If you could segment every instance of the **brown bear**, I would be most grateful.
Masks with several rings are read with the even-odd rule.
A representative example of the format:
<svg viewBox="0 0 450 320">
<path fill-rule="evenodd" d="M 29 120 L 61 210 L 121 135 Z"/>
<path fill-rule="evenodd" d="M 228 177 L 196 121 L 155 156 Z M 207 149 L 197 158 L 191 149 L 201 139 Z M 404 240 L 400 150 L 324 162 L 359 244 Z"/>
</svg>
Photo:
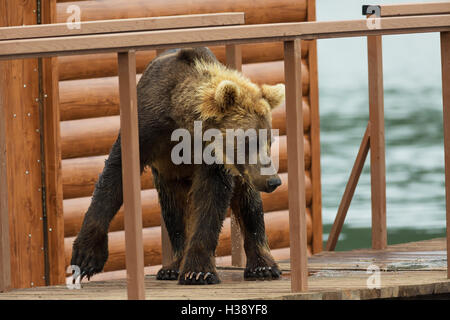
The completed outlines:
<svg viewBox="0 0 450 320">
<path fill-rule="evenodd" d="M 271 110 L 284 100 L 284 85 L 256 85 L 239 72 L 227 68 L 219 62 L 210 50 L 206 48 L 168 50 L 150 63 L 143 74 L 137 86 L 138 102 L 139 136 L 141 173 L 147 165 L 151 167 L 155 186 L 158 192 L 163 218 L 168 231 L 175 259 L 172 264 L 163 267 L 157 274 L 157 280 L 178 280 L 180 284 L 214 284 L 220 282 L 216 270 L 214 257 L 221 228 L 229 206 L 236 217 L 243 235 L 247 263 L 244 273 L 244 279 L 278 279 L 281 272 L 270 252 L 265 231 L 262 202 L 260 192 L 273 192 L 282 182 L 276 173 L 261 175 L 261 168 L 268 164 L 244 162 L 235 164 L 229 160 L 230 154 L 221 154 L 228 161 L 209 163 L 195 161 L 193 153 L 189 155 L 185 149 L 179 155 L 193 162 L 175 164 L 173 160 L 173 151 L 178 142 L 173 140 L 173 131 L 182 128 L 195 135 L 194 123 L 201 120 L 202 132 L 214 128 L 224 133 L 230 129 L 249 129 L 271 129 Z M 85 215 L 81 229 L 74 243 L 71 264 L 80 267 L 81 278 L 101 272 L 108 257 L 108 230 L 110 222 L 123 203 L 120 132 L 96 184 L 91 203 Z M 273 140 L 269 133 L 266 139 L 259 139 L 259 151 L 270 157 L 270 146 Z M 241 142 L 248 146 L 250 139 L 247 135 Z M 220 149 L 214 149 L 211 153 L 219 156 Z M 249 159 L 250 151 L 245 151 L 245 160 Z M 209 143 L 203 141 L 202 148 Z M 237 156 L 237 149 L 231 152 Z"/>
</svg>

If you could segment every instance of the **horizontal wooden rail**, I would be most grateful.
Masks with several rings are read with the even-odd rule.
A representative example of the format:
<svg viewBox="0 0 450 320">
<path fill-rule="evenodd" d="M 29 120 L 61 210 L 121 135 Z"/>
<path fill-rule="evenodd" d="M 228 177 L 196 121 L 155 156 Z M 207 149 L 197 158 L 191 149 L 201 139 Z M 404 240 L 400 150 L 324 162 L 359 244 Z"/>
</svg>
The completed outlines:
<svg viewBox="0 0 450 320">
<path fill-rule="evenodd" d="M 373 5 L 363 5 L 362 12 L 364 16 L 374 12 L 369 9 L 375 7 L 379 9 L 379 13 L 381 17 L 403 16 L 420 15 L 443 14 L 450 14 L 450 2 L 434 2 L 432 3 L 415 3 L 395 4 Z"/>
<path fill-rule="evenodd" d="M 173 29 L 227 25 L 237 25 L 244 24 L 244 13 L 236 12 L 230 13 L 221 13 L 205 14 L 185 15 L 161 17 L 140 18 L 94 21 L 80 22 L 79 26 L 69 23 L 71 22 L 54 24 L 22 26 L 16 27 L 0 28 L 0 40 L 24 39 L 54 37 L 83 35 L 106 34 L 121 32 L 144 31 L 168 29 Z"/>
<path fill-rule="evenodd" d="M 399 17 L 380 18 L 380 28 L 370 29 L 366 19 L 342 21 L 308 22 L 292 23 L 281 23 L 254 25 L 213 27 L 133 32 L 126 32 L 105 34 L 57 37 L 38 39 L 12 40 L 0 40 L 0 59 L 13 59 L 43 56 L 53 56 L 124 51 L 212 45 L 280 41 L 286 41 L 298 38 L 307 39 L 349 37 L 382 34 L 395 34 L 450 31 L 450 15 L 427 15 L 425 16 Z"/>
</svg>

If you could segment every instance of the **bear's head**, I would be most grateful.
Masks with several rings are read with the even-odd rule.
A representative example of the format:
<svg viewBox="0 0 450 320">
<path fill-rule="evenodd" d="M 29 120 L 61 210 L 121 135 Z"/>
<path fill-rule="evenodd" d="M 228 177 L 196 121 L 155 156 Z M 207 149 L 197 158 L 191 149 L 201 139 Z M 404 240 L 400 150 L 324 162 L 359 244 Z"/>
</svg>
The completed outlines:
<svg viewBox="0 0 450 320">
<path fill-rule="evenodd" d="M 282 183 L 277 173 L 278 166 L 271 161 L 271 146 L 274 139 L 271 125 L 272 121 L 271 112 L 284 100 L 285 90 L 284 84 L 270 85 L 259 85 L 252 82 L 241 73 L 227 68 L 219 63 L 209 64 L 200 62 L 196 65 L 204 79 L 198 91 L 200 102 L 196 110 L 199 118 L 202 122 L 205 130 L 212 128 L 219 130 L 224 138 L 221 146 L 218 148 L 216 139 L 211 139 L 211 144 L 215 144 L 214 152 L 223 159 L 224 166 L 232 175 L 241 177 L 259 191 L 272 192 Z M 222 155 L 217 154 L 221 149 Z"/>
</svg>

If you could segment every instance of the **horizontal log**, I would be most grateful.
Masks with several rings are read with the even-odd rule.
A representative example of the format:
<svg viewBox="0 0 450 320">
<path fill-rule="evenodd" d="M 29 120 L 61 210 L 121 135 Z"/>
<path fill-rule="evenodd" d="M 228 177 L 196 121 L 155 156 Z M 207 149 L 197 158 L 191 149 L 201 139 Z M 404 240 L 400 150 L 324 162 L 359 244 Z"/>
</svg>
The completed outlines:
<svg viewBox="0 0 450 320">
<path fill-rule="evenodd" d="M 63 170 L 62 174 L 63 178 L 63 195 L 64 199 L 83 197 L 92 195 L 97 180 L 104 167 L 104 161 L 108 158 L 107 154 L 102 156 L 68 159 L 62 161 L 62 166 Z M 141 189 L 148 189 L 153 188 L 153 180 L 151 170 L 147 169 L 144 172 L 141 178 Z"/>
<path fill-rule="evenodd" d="M 60 82 L 60 112 L 62 121 L 115 115 L 119 115 L 119 105 L 118 82 L 117 77 L 108 77 L 91 79 L 64 81 Z M 275 61 L 262 63 L 244 64 L 242 67 L 243 74 L 256 83 L 261 84 L 275 84 L 284 82 L 284 65 L 283 61 Z M 307 65 L 305 60 L 303 60 L 302 67 L 302 77 L 303 95 L 307 97 L 309 90 L 309 74 Z M 72 69 L 81 70 L 79 66 Z M 142 75 L 138 75 L 139 80 Z"/>
<path fill-rule="evenodd" d="M 65 237 L 75 236 L 80 230 L 84 216 L 91 202 L 92 197 L 83 197 L 81 198 L 66 199 L 63 201 L 64 223 L 64 231 Z M 141 200 L 143 223 L 144 228 L 160 226 L 161 222 L 161 212 L 156 189 L 141 190 Z M 122 206 L 110 225 L 109 232 L 124 230 L 124 217 L 123 206 Z"/>
<path fill-rule="evenodd" d="M 62 81 L 67 80 L 85 79 L 92 78 L 117 76 L 117 55 L 114 53 L 102 53 L 100 54 L 92 54 L 76 56 L 62 56 L 58 58 L 59 79 Z M 283 60 L 284 55 L 282 42 L 268 42 L 270 43 L 242 44 L 242 64 L 265 62 Z M 155 50 L 139 51 L 136 54 L 136 62 L 137 72 L 142 74 L 149 62 L 155 58 L 156 54 Z M 210 48 L 221 63 L 225 63 L 225 46 L 211 46 Z M 302 58 L 306 58 L 307 54 L 308 46 L 302 44 Z"/>
<path fill-rule="evenodd" d="M 84 216 L 91 202 L 91 197 L 81 197 L 83 198 L 66 199 L 63 203 L 64 221 L 65 227 L 64 231 L 66 237 L 75 236 L 80 230 Z M 161 212 L 158 200 L 156 189 L 150 189 L 141 191 L 143 224 L 143 227 L 150 227 L 159 226 L 161 222 L 160 217 Z M 271 194 L 261 193 L 264 211 L 266 212 L 282 210 L 288 208 L 287 174 L 283 172 L 280 176 L 282 180 L 283 184 Z M 115 218 L 112 221 L 109 230 L 110 232 L 124 230 L 123 207 L 121 207 Z M 312 196 L 310 176 L 308 171 L 306 181 L 307 190 L 306 201 L 308 207 L 310 205 Z"/>
<path fill-rule="evenodd" d="M 104 162 L 108 155 L 104 155 L 102 156 L 68 159 L 62 160 L 63 193 L 64 199 L 77 198 L 93 195 L 94 187 L 99 175 L 102 171 L 104 167 Z M 279 168 L 278 172 L 287 172 L 287 159 L 286 136 L 279 136 L 279 143 L 273 145 L 273 152 L 272 156 L 274 161 L 278 160 Z M 153 188 L 153 182 L 150 170 L 146 170 L 141 179 L 141 183 L 142 189 L 146 189 Z M 311 156 L 309 139 L 305 137 L 304 143 L 305 145 L 305 168 L 308 170 L 311 164 Z M 276 151 L 278 147 L 279 152 Z"/>
<path fill-rule="evenodd" d="M 242 69 L 243 74 L 250 78 L 254 82 L 258 84 L 271 84 L 284 83 L 284 61 L 283 60 L 279 61 L 268 62 L 260 63 L 243 64 Z M 306 60 L 302 59 L 302 90 L 303 96 L 308 96 L 309 92 L 309 71 L 308 64 Z"/>
<path fill-rule="evenodd" d="M 279 129 L 279 135 L 286 135 L 286 106 L 284 101 L 279 107 L 275 108 L 272 112 L 272 129 Z M 310 108 L 309 101 L 308 97 L 303 96 L 302 102 L 303 112 L 303 123 L 304 133 L 308 133 L 310 129 L 311 120 L 310 113 Z"/>
<path fill-rule="evenodd" d="M 266 232 L 271 249 L 284 248 L 289 246 L 289 212 L 285 210 L 265 214 L 264 217 L 266 228 Z M 161 264 L 161 227 L 143 228 L 144 256 L 144 262 L 146 266 Z M 118 231 L 114 232 L 110 232 L 108 236 L 109 240 L 109 257 L 104 269 L 105 272 L 117 270 L 125 269 L 124 231 Z M 230 227 L 230 219 L 226 218 L 224 222 L 222 231 L 220 235 L 219 242 L 216 252 L 216 256 L 225 256 L 230 254 L 231 250 Z M 65 238 L 65 255 L 66 265 L 70 265 L 70 262 L 74 237 Z M 310 211 L 307 209 L 307 225 L 308 243 L 311 243 L 312 235 L 312 223 Z"/>
<path fill-rule="evenodd" d="M 87 1 L 70 3 L 61 3 L 57 5 L 57 22 L 62 23 L 67 21 L 72 13 L 67 13 L 67 9 L 71 4 L 75 4 L 79 6 L 82 13 L 81 20 L 85 21 L 119 19 L 166 16 L 189 14 L 198 14 L 228 12 L 244 12 L 246 24 L 272 23 L 279 22 L 297 22 L 306 20 L 306 14 L 307 0 L 301 0 L 296 1 L 290 0 L 270 0 L 258 1 L 224 0 L 219 1 L 201 0 L 191 1 L 187 2 L 183 0 L 154 0 L 150 1 L 146 0 L 111 0 L 107 1 Z"/>
<path fill-rule="evenodd" d="M 96 155 L 109 154 L 112 145 L 115 141 L 117 139 L 120 126 L 120 120 L 119 116 L 112 116 L 110 117 L 103 117 L 81 120 L 64 121 L 60 123 L 61 133 L 61 139 L 62 159 L 90 156 Z"/>
</svg>

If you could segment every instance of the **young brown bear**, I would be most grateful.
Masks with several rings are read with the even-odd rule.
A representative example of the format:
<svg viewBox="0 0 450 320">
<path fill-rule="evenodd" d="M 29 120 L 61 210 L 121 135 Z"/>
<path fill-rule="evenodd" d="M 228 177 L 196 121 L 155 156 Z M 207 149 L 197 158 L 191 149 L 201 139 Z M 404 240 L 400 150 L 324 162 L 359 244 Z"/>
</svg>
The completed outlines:
<svg viewBox="0 0 450 320">
<path fill-rule="evenodd" d="M 175 259 L 171 265 L 163 267 L 158 273 L 157 278 L 163 280 L 179 280 L 179 284 L 212 284 L 220 282 L 216 271 L 214 257 L 219 235 L 228 207 L 232 208 L 243 233 L 247 264 L 244 274 L 244 279 L 278 279 L 281 273 L 270 252 L 265 231 L 262 202 L 259 191 L 271 192 L 282 183 L 277 174 L 261 175 L 262 162 L 258 160 L 256 164 L 233 164 L 228 162 L 208 164 L 195 162 L 175 164 L 171 156 L 173 148 L 179 143 L 171 139 L 173 131 L 182 127 L 194 135 L 194 121 L 202 121 L 203 132 L 214 127 L 224 133 L 229 129 L 271 129 L 271 109 L 279 105 L 284 98 L 284 85 L 258 86 L 236 71 L 231 70 L 220 64 L 208 48 L 194 49 L 169 50 L 149 64 L 138 84 L 138 107 L 141 172 L 147 166 L 151 167 L 155 186 L 158 192 L 163 217 L 169 233 Z M 122 183 L 120 133 L 96 185 L 91 204 L 84 218 L 81 230 L 74 243 L 71 264 L 80 267 L 82 277 L 89 277 L 96 273 L 101 272 L 108 257 L 108 226 L 123 203 Z M 271 134 L 259 144 L 266 155 L 270 155 Z M 245 156 L 247 160 L 250 156 L 247 150 Z"/>
</svg>

